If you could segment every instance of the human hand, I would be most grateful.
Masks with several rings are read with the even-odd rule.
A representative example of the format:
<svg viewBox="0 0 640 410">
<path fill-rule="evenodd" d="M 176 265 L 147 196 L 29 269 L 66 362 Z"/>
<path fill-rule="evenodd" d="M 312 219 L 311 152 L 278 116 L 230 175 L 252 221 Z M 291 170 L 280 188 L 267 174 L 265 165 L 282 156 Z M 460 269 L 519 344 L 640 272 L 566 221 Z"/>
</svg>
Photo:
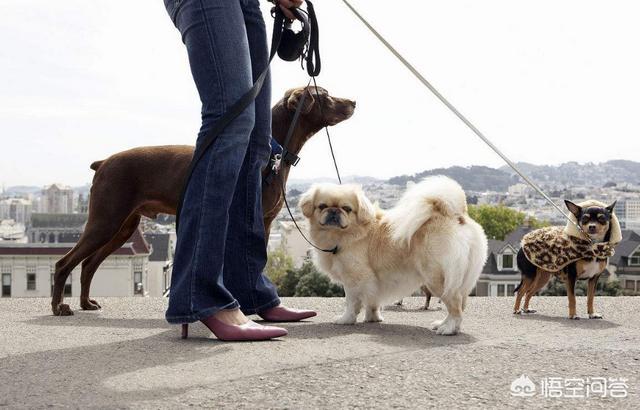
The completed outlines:
<svg viewBox="0 0 640 410">
<path fill-rule="evenodd" d="M 295 20 L 296 19 L 295 15 L 291 12 L 290 8 L 296 8 L 301 6 L 303 2 L 303 0 L 276 0 L 276 2 L 279 7 L 287 18 L 291 20 Z"/>
</svg>

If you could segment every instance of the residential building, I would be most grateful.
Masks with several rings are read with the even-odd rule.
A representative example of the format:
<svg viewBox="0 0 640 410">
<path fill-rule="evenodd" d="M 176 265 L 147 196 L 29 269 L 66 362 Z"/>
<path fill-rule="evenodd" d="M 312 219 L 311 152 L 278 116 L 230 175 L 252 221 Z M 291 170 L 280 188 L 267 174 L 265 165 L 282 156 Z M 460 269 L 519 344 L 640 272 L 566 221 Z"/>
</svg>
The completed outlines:
<svg viewBox="0 0 640 410">
<path fill-rule="evenodd" d="M 520 248 L 520 243 L 524 235 L 533 229 L 523 225 L 510 234 L 506 236 L 505 240 L 489 240 L 488 258 L 482 272 L 476 285 L 475 296 L 512 296 L 516 287 L 520 282 L 520 273 L 517 267 L 516 258 L 517 253 Z"/>
<path fill-rule="evenodd" d="M 30 200 L 22 198 L 9 198 L 7 199 L 0 200 L 0 220 L 12 220 L 19 224 L 26 225 L 30 222 L 32 210 L 32 203 Z"/>
<path fill-rule="evenodd" d="M 147 291 L 149 295 L 153 297 L 166 296 L 171 284 L 171 275 L 172 271 L 174 250 L 172 234 L 166 233 L 145 233 L 144 238 L 150 244 L 151 252 L 149 257 L 147 277 Z"/>
<path fill-rule="evenodd" d="M 616 247 L 615 254 L 610 258 L 609 263 L 608 270 L 617 277 L 620 282 L 621 287 L 626 291 L 631 292 L 640 292 L 640 234 L 634 231 L 628 230 L 623 230 L 623 238 L 620 244 Z"/>
<path fill-rule="evenodd" d="M 42 199 L 40 212 L 52 214 L 70 214 L 74 212 L 74 192 L 70 187 L 60 184 L 53 184 L 42 189 Z"/>
<path fill-rule="evenodd" d="M 292 257 L 296 267 L 301 266 L 310 254 L 311 247 L 296 228 L 294 223 L 290 221 L 277 220 L 273 222 L 268 245 L 268 251 L 272 251 L 281 247 L 285 249 L 286 253 Z M 297 221 L 300 228 L 307 234 L 306 222 L 302 221 Z"/>
<path fill-rule="evenodd" d="M 55 270 L 55 263 L 72 248 L 73 244 L 61 243 L 35 243 L 19 244 L 11 242 L 0 242 L 0 271 L 2 287 L 1 297 L 50 297 L 52 293 L 53 277 Z M 149 280 L 148 276 L 150 247 L 140 231 L 136 230 L 132 237 L 101 264 L 92 281 L 91 296 L 144 296 L 148 295 Z M 81 268 L 79 264 L 69 276 L 65 290 L 65 296 L 80 296 L 80 278 Z"/>
<path fill-rule="evenodd" d="M 5 220 L 0 220 L 0 241 L 8 241 L 23 242 L 27 242 L 27 238 L 25 234 L 25 227 L 23 223 L 18 223 L 11 219 Z"/>
<path fill-rule="evenodd" d="M 33 213 L 31 217 L 31 222 L 27 231 L 27 235 L 31 243 L 75 243 L 79 238 L 83 230 L 87 220 L 88 214 L 67 214 Z"/>
</svg>

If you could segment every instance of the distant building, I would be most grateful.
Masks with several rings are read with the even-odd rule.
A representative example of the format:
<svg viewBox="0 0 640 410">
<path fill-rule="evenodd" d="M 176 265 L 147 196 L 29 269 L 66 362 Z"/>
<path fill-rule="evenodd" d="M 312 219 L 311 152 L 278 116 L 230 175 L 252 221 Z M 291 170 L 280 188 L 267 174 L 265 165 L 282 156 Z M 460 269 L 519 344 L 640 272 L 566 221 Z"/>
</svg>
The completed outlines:
<svg viewBox="0 0 640 410">
<path fill-rule="evenodd" d="M 5 220 L 0 220 L 0 241 L 4 241 L 27 242 L 27 239 L 25 235 L 25 227 L 22 223 L 18 223 L 11 219 Z"/>
<path fill-rule="evenodd" d="M 515 287 L 520 283 L 520 273 L 517 267 L 516 260 L 517 253 L 520 248 L 520 243 L 523 236 L 532 230 L 532 228 L 523 226 L 517 229 L 506 237 L 504 241 L 496 240 L 489 240 L 488 258 L 476 286 L 475 296 L 513 296 Z"/>
<path fill-rule="evenodd" d="M 640 198 L 625 198 L 617 201 L 614 211 L 620 220 L 621 227 L 624 229 L 640 230 Z"/>
<path fill-rule="evenodd" d="M 26 225 L 30 222 L 32 210 L 32 203 L 30 200 L 21 198 L 10 198 L 6 199 L 0 200 L 0 220 L 13 220 L 17 223 L 24 225 Z"/>
<path fill-rule="evenodd" d="M 617 277 L 620 282 L 622 288 L 627 291 L 634 292 L 640 292 L 640 235 L 636 232 L 626 229 L 623 233 L 623 239 L 620 244 L 616 247 L 615 254 L 610 258 L 608 270 Z"/>
<path fill-rule="evenodd" d="M 19 244 L 8 242 L 0 242 L 0 273 L 2 286 L 1 297 L 50 297 L 52 293 L 53 277 L 55 270 L 55 263 L 72 248 L 72 244 L 55 243 L 39 244 Z M 150 247 L 138 229 L 132 237 L 101 264 L 92 281 L 91 296 L 144 296 L 148 294 L 149 280 L 148 276 Z M 65 296 L 80 296 L 80 281 L 81 265 L 78 265 L 69 276 L 65 290 Z"/>
<path fill-rule="evenodd" d="M 70 214 L 74 212 L 74 192 L 70 187 L 59 184 L 53 184 L 42 189 L 42 199 L 40 212 L 54 214 Z"/>
<path fill-rule="evenodd" d="M 165 296 L 170 287 L 174 253 L 172 239 L 172 235 L 168 233 L 145 233 L 144 238 L 150 244 L 151 252 L 149 258 L 147 278 L 147 291 L 150 296 L 154 297 Z"/>
<path fill-rule="evenodd" d="M 87 220 L 88 214 L 66 214 L 32 213 L 31 222 L 27 231 L 27 235 L 31 243 L 73 243 L 77 242 L 83 230 Z"/>
<path fill-rule="evenodd" d="M 274 221 L 269 239 L 268 247 L 268 251 L 273 251 L 283 246 L 285 252 L 293 258 L 294 264 L 297 267 L 301 266 L 310 254 L 311 247 L 304 239 L 296 228 L 293 222 L 287 221 Z M 298 221 L 299 225 L 306 235 L 306 222 Z"/>
<path fill-rule="evenodd" d="M 530 186 L 526 184 L 520 183 L 516 184 L 515 184 L 508 187 L 508 192 L 509 196 L 514 196 L 521 197 L 525 196 L 530 193 L 531 193 L 532 190 Z"/>
</svg>

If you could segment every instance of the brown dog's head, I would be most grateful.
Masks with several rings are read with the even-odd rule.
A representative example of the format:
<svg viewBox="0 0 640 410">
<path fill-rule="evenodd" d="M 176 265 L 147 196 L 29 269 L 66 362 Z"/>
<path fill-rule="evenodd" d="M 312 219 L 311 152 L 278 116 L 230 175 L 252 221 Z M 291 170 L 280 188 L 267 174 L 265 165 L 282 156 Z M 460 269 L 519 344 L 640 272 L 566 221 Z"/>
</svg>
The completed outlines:
<svg viewBox="0 0 640 410">
<path fill-rule="evenodd" d="M 320 87 L 308 86 L 288 90 L 285 94 L 284 101 L 287 109 L 291 112 L 295 112 L 298 104 L 303 93 L 307 93 L 302 110 L 301 121 L 305 122 L 313 128 L 317 127 L 319 129 L 325 126 L 330 126 L 335 125 L 351 117 L 354 111 L 356 105 L 355 101 L 331 96 L 324 88 Z"/>
<path fill-rule="evenodd" d="M 592 201 L 578 205 L 568 200 L 564 200 L 567 207 L 585 233 L 587 233 L 591 239 L 596 242 L 609 242 L 611 238 L 611 231 L 612 225 L 617 223 L 614 219 L 614 214 L 615 202 L 608 206 Z"/>
<path fill-rule="evenodd" d="M 316 184 L 305 193 L 304 193 L 299 202 L 299 206 L 305 216 L 309 221 L 311 229 L 317 235 L 322 233 L 354 236 L 359 237 L 368 232 L 370 223 L 376 218 L 376 209 L 366 196 L 360 187 L 355 185 Z"/>
</svg>

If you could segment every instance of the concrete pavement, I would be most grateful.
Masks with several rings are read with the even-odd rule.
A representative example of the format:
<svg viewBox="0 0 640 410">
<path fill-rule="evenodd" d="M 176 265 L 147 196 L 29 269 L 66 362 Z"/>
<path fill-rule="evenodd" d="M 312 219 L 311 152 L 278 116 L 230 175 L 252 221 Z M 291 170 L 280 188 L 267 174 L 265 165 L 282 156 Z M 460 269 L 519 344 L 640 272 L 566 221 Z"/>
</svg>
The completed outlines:
<svg viewBox="0 0 640 410">
<path fill-rule="evenodd" d="M 212 407 L 217 408 L 421 408 L 435 406 L 442 408 L 638 408 L 640 404 L 640 297 L 596 298 L 596 305 L 605 319 L 568 321 L 565 297 L 539 297 L 531 305 L 541 313 L 527 316 L 511 315 L 513 298 L 471 298 L 459 336 L 437 336 L 427 327 L 431 321 L 444 317 L 444 311 L 421 311 L 422 298 L 407 298 L 403 308 L 391 307 L 384 312 L 385 323 L 338 326 L 330 323 L 341 311 L 342 299 L 284 298 L 286 305 L 318 309 L 320 315 L 307 322 L 285 325 L 291 334 L 281 340 L 255 343 L 223 343 L 211 338 L 203 325 L 192 326 L 190 340 L 180 340 L 178 327 L 169 326 L 163 318 L 167 300 L 150 298 L 101 298 L 102 312 L 78 312 L 72 317 L 50 317 L 49 299 L 0 299 L 0 407 L 138 408 Z M 567 397 L 566 387 L 561 398 L 544 397 L 540 384 L 544 378 L 575 379 L 587 381 L 587 377 L 626 378 L 627 398 Z M 514 397 L 510 392 L 511 382 L 525 373 L 537 387 L 533 397 Z M 578 298 L 579 312 L 584 316 L 586 298 Z M 77 309 L 78 299 L 70 298 L 72 308 Z"/>
</svg>

